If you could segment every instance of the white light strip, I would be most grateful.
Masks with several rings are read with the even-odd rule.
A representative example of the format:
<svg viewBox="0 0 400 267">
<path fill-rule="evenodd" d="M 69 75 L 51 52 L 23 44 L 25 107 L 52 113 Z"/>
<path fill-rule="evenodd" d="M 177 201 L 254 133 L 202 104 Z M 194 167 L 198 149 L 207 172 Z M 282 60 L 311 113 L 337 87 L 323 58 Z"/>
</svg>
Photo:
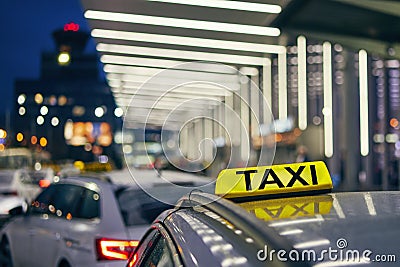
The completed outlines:
<svg viewBox="0 0 400 267">
<path fill-rule="evenodd" d="M 217 74 L 232 74 L 237 75 L 237 69 L 224 64 L 219 64 L 199 62 L 192 62 L 189 64 L 182 64 L 186 62 L 181 61 L 177 66 L 169 68 L 169 70 L 180 71 L 182 70 L 187 71 L 194 71 L 198 73 Z M 104 72 L 111 72 L 133 74 L 137 74 L 139 70 L 141 73 L 145 73 L 148 75 L 154 75 L 165 70 L 157 65 L 153 65 L 151 68 L 147 67 L 140 67 L 119 65 L 109 64 L 104 64 Z M 157 60 L 154 60 L 153 63 L 157 64 Z"/>
<path fill-rule="evenodd" d="M 278 110 L 279 114 L 278 115 L 279 119 L 283 119 L 283 120 L 287 119 L 288 106 L 287 101 L 287 65 L 286 53 L 279 53 L 278 56 L 278 76 L 279 76 L 278 80 L 279 92 L 278 99 L 279 105 Z"/>
<path fill-rule="evenodd" d="M 132 57 L 121 56 L 109 55 L 103 55 L 100 57 L 100 61 L 105 64 L 119 64 L 123 65 L 142 66 L 156 66 L 160 68 L 173 68 L 180 64 L 184 63 L 183 61 L 165 60 L 148 58 Z"/>
<path fill-rule="evenodd" d="M 280 53 L 285 51 L 285 47 L 279 45 L 275 45 L 251 43 L 232 41 L 228 41 L 212 39 L 199 38 L 179 36 L 175 36 L 158 34 L 131 32 L 100 29 L 94 29 L 91 33 L 92 37 L 99 38 L 126 40 L 140 42 L 167 44 L 182 46 L 200 47 L 209 48 L 229 50 L 268 53 Z"/>
<path fill-rule="evenodd" d="M 364 197 L 368 210 L 369 214 L 372 216 L 376 216 L 377 214 L 373 201 L 373 200 L 370 193 L 368 192 L 366 193 L 364 193 Z"/>
<path fill-rule="evenodd" d="M 262 71 L 263 79 L 262 85 L 262 89 L 265 101 L 263 103 L 267 105 L 269 107 L 263 107 L 263 122 L 264 124 L 268 124 L 272 122 L 272 74 L 271 61 L 269 58 L 265 58 L 265 59 Z"/>
<path fill-rule="evenodd" d="M 126 54 L 148 56 L 191 60 L 206 61 L 215 62 L 230 63 L 246 65 L 262 65 L 263 61 L 263 57 L 258 57 L 246 56 L 227 54 L 211 53 L 190 51 L 167 49 L 146 47 L 130 46 L 113 44 L 109 44 L 99 43 L 95 48 L 100 52 L 113 53 Z"/>
<path fill-rule="evenodd" d="M 298 56 L 298 125 L 300 130 L 305 130 L 307 127 L 307 74 L 306 70 L 307 64 L 306 58 L 307 54 L 306 49 L 306 39 L 304 36 L 300 36 L 297 38 Z"/>
<path fill-rule="evenodd" d="M 342 219 L 346 217 L 340 204 L 335 195 L 333 195 L 333 206 L 339 218 L 343 218 Z"/>
<path fill-rule="evenodd" d="M 301 249 L 313 247 L 329 245 L 330 243 L 331 242 L 327 239 L 322 239 L 320 240 L 316 240 L 304 242 L 299 243 L 294 245 L 293 247 L 296 249 Z"/>
<path fill-rule="evenodd" d="M 259 12 L 266 13 L 278 14 L 283 10 L 279 5 L 267 4 L 256 3 L 236 1 L 222 0 L 200 0 L 202 1 L 196 0 L 147 0 L 149 1 L 167 3 L 198 6 L 207 7 L 238 10 L 243 11 Z"/>
<path fill-rule="evenodd" d="M 329 158 L 333 156 L 333 129 L 332 94 L 332 69 L 331 48 L 331 44 L 328 42 L 323 42 L 323 81 L 324 103 L 323 113 L 324 117 L 324 136 L 325 156 Z"/>
<path fill-rule="evenodd" d="M 359 80 L 360 114 L 360 151 L 362 156 L 367 156 L 369 153 L 369 122 L 368 91 L 368 56 L 366 50 L 359 50 Z"/>
<path fill-rule="evenodd" d="M 222 101 L 222 96 L 207 95 L 203 94 L 200 92 L 196 94 L 186 94 L 178 92 L 170 91 L 172 92 L 166 92 L 151 90 L 147 90 L 147 87 L 146 90 L 143 92 L 140 91 L 136 93 L 134 92 L 130 92 L 114 93 L 114 96 L 118 97 L 121 96 L 132 98 L 134 96 L 158 97 L 165 96 L 178 99 L 192 99 L 201 97 L 209 100 L 216 101 Z"/>
<path fill-rule="evenodd" d="M 236 73 L 232 75 L 233 74 L 223 74 L 219 73 L 195 71 L 170 69 L 166 70 L 161 70 L 156 68 L 140 67 L 130 67 L 114 65 L 106 64 L 103 69 L 106 73 L 122 75 L 141 76 L 153 77 L 154 76 L 160 77 L 178 78 L 182 79 L 183 78 L 189 77 L 192 79 L 203 81 L 220 81 L 229 80 L 234 82 L 238 82 L 239 78 Z"/>
<path fill-rule="evenodd" d="M 300 234 L 303 233 L 303 230 L 299 229 L 291 229 L 293 230 L 288 230 L 280 232 L 279 234 L 283 236 L 290 235 Z"/>
<path fill-rule="evenodd" d="M 215 83 L 215 88 L 218 85 L 229 88 L 233 87 L 237 87 L 239 85 L 238 76 L 232 76 L 234 75 L 226 76 L 213 76 L 211 73 L 209 77 L 203 75 L 199 75 L 195 73 L 188 73 L 181 71 L 177 73 L 167 71 L 164 73 L 160 73 L 156 76 L 150 75 L 133 75 L 129 74 L 109 73 L 106 76 L 108 80 L 118 80 L 126 82 L 131 81 L 137 82 L 139 81 L 143 82 L 150 81 L 154 81 L 163 82 L 161 81 L 173 82 L 173 84 L 196 83 L 202 84 L 207 83 Z M 174 74 L 181 74 L 179 75 L 172 75 Z"/>
<path fill-rule="evenodd" d="M 270 227 L 279 227 L 293 225 L 306 223 L 319 222 L 324 221 L 324 219 L 322 216 L 316 215 L 315 218 L 299 219 L 289 220 L 291 221 L 274 222 L 269 224 Z"/>
<path fill-rule="evenodd" d="M 214 101 L 210 100 L 212 99 L 198 98 L 193 97 L 191 98 L 179 98 L 168 96 L 159 96 L 137 95 L 131 95 L 131 99 L 128 100 L 131 101 L 147 101 L 147 100 L 152 102 L 155 104 L 170 104 L 183 103 L 192 104 L 196 106 L 215 106 L 221 104 Z M 114 97 L 116 98 L 121 99 L 128 97 L 125 95 L 118 95 Z"/>
<path fill-rule="evenodd" d="M 90 19 L 110 21 L 123 22 L 139 24 L 162 26 L 171 27 L 192 29 L 225 32 L 248 34 L 267 36 L 279 36 L 281 31 L 277 28 L 259 26 L 236 24 L 226 23 L 207 21 L 184 19 L 143 15 L 100 11 L 92 10 L 87 10 L 84 14 L 85 18 Z"/>
<path fill-rule="evenodd" d="M 185 85 L 186 86 L 177 87 L 172 89 L 164 86 L 164 87 L 158 84 L 154 84 L 146 83 L 145 86 L 141 83 L 125 83 L 123 87 L 124 92 L 136 93 L 150 91 L 163 92 L 167 92 L 168 89 L 170 93 L 173 92 L 186 94 L 199 95 L 197 94 L 208 96 L 228 96 L 232 94 L 230 91 L 221 89 L 221 88 L 202 87 L 195 85 L 191 86 Z M 117 90 L 120 89 L 120 85 L 114 84 L 114 81 L 108 83 L 111 88 L 112 86 L 112 90 L 118 92 Z"/>
</svg>

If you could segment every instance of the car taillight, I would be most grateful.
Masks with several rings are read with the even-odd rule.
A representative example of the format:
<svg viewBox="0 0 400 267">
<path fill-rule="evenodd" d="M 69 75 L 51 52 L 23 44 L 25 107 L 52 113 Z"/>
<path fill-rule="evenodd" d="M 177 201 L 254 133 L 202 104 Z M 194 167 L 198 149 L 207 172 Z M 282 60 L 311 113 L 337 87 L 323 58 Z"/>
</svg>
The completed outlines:
<svg viewBox="0 0 400 267">
<path fill-rule="evenodd" d="M 49 186 L 50 185 L 50 181 L 48 180 L 42 179 L 40 180 L 39 181 L 39 185 L 41 188 L 45 188 Z"/>
<path fill-rule="evenodd" d="M 119 240 L 103 238 L 96 239 L 97 259 L 100 260 L 127 260 L 129 256 L 138 244 L 138 241 L 128 240 Z"/>
</svg>

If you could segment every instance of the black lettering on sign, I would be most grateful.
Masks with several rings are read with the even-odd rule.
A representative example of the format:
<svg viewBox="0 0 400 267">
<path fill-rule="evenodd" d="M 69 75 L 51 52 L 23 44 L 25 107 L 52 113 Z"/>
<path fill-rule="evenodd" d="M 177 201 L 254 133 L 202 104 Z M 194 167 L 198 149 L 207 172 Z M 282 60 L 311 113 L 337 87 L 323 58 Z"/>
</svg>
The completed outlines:
<svg viewBox="0 0 400 267">
<path fill-rule="evenodd" d="M 273 208 L 264 208 L 264 211 L 272 218 L 279 218 L 281 216 L 283 209 L 284 211 L 285 206 L 280 206 L 282 207 L 271 209 Z"/>
<path fill-rule="evenodd" d="M 300 166 L 297 172 L 293 171 L 290 167 L 285 167 L 285 168 L 292 176 L 291 180 L 289 182 L 286 187 L 292 187 L 296 181 L 298 181 L 303 185 L 309 185 L 300 175 L 305 168 L 305 166 Z"/>
<path fill-rule="evenodd" d="M 316 173 L 316 169 L 315 165 L 310 165 L 310 169 L 312 178 L 312 181 L 313 185 L 318 185 L 318 181 Z"/>
<path fill-rule="evenodd" d="M 262 181 L 259 187 L 259 189 L 264 189 L 267 184 L 277 184 L 279 188 L 281 188 L 285 187 L 276 174 L 272 169 L 266 169 L 263 175 Z M 269 175 L 270 176 L 272 177 L 272 180 L 268 180 Z"/>
<path fill-rule="evenodd" d="M 245 175 L 245 179 L 246 189 L 247 191 L 251 191 L 252 190 L 251 187 L 251 183 L 250 174 L 253 173 L 257 173 L 257 170 L 247 170 L 243 171 L 236 171 L 236 174 L 243 174 Z"/>
<path fill-rule="evenodd" d="M 295 210 L 290 216 L 292 217 L 295 216 L 301 212 L 302 212 L 302 215 L 307 215 L 310 213 L 305 210 L 305 206 L 306 207 L 311 203 L 306 203 L 304 204 L 299 207 L 299 206 L 295 204 L 291 205 Z"/>
</svg>

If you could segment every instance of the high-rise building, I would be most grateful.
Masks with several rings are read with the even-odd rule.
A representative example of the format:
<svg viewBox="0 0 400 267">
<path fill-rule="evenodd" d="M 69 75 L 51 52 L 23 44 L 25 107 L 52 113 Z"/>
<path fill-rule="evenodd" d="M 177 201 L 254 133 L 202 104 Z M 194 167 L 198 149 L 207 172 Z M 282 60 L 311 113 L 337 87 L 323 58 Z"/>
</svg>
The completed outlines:
<svg viewBox="0 0 400 267">
<path fill-rule="evenodd" d="M 97 53 L 85 53 L 85 47 L 90 35 L 80 30 L 79 25 L 71 22 L 65 25 L 63 29 L 54 31 L 53 36 L 56 46 L 56 50 L 42 53 L 40 77 L 36 79 L 17 79 L 15 83 L 15 119 L 13 124 L 15 136 L 20 132 L 19 139 L 15 138 L 15 144 L 49 152 L 50 156 L 54 160 L 71 159 L 75 160 L 90 161 L 96 160 L 102 155 L 113 159 L 113 133 L 120 123 L 119 118 L 113 114 L 116 107 L 112 94 L 105 80 L 100 79 Z"/>
</svg>

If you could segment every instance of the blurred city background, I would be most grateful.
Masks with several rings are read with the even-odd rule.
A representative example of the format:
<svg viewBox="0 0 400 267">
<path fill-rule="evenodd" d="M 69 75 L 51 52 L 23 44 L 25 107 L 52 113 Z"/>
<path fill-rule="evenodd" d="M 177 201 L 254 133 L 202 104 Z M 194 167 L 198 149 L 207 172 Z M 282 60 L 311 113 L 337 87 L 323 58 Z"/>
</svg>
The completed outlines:
<svg viewBox="0 0 400 267">
<path fill-rule="evenodd" d="M 2 3 L 1 19 L 3 27 L 1 84 L 0 145 L 0 168 L 51 168 L 57 173 L 68 165 L 82 171 L 109 171 L 130 168 L 181 171 L 214 178 L 222 168 L 315 160 L 325 160 L 333 177 L 337 190 L 398 189 L 400 176 L 400 66 L 399 55 L 400 5 L 397 1 L 349 0 L 324 1 L 312 0 L 252 0 L 245 3 L 237 1 L 121 0 L 109 1 L 86 0 L 65 3 Z"/>
</svg>

